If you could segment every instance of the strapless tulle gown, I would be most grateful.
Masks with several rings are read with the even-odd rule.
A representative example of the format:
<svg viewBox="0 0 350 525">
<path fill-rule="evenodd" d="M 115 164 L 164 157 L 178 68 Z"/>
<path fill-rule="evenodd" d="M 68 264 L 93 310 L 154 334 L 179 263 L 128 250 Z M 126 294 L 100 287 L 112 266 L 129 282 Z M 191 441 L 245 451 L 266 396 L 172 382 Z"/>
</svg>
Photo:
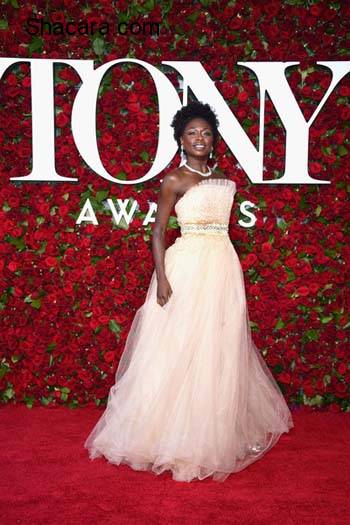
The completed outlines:
<svg viewBox="0 0 350 525">
<path fill-rule="evenodd" d="M 124 463 L 136 470 L 146 470 L 158 475 L 168 469 L 175 481 L 201 480 L 210 476 L 217 481 L 223 481 L 232 473 L 240 471 L 263 456 L 278 440 L 280 436 L 294 426 L 290 411 L 276 381 L 252 340 L 247 308 L 243 274 L 239 259 L 228 234 L 228 225 L 236 188 L 234 181 L 221 178 L 211 178 L 202 180 L 187 191 L 176 203 L 175 210 L 182 234 L 165 252 L 165 270 L 173 292 L 168 302 L 162 308 L 156 300 L 157 278 L 153 271 L 145 301 L 135 314 L 109 395 L 106 409 L 85 441 L 91 460 L 102 455 L 111 463 L 118 465 Z"/>
</svg>

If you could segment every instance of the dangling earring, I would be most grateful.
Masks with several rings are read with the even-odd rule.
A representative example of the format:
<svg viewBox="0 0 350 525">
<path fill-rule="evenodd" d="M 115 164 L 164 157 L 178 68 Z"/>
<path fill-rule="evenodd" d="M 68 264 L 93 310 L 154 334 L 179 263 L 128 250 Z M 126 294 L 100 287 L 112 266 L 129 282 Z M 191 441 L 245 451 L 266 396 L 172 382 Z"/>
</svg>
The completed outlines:
<svg viewBox="0 0 350 525">
<path fill-rule="evenodd" d="M 183 148 L 183 144 L 181 144 L 181 150 L 180 154 L 181 158 L 179 166 L 182 166 L 185 162 L 186 164 L 186 156 Z"/>
<path fill-rule="evenodd" d="M 210 159 L 213 159 L 213 148 L 212 148 L 210 153 L 209 156 Z M 213 165 L 212 170 L 213 171 L 214 171 L 218 164 L 217 162 Z"/>
</svg>

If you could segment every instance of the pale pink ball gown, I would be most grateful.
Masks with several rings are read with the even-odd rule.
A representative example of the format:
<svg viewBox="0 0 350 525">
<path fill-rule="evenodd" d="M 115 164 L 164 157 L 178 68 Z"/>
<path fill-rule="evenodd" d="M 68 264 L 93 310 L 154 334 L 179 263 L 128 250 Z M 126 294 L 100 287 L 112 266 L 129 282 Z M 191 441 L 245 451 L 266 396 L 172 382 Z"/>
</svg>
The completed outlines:
<svg viewBox="0 0 350 525">
<path fill-rule="evenodd" d="M 115 377 L 115 384 L 110 389 L 107 407 L 85 442 L 91 460 L 102 455 L 110 462 L 117 465 L 124 463 L 136 470 L 145 470 L 158 474 L 170 469 L 173 480 L 182 481 L 201 480 L 209 476 L 218 481 L 224 481 L 231 473 L 240 471 L 261 457 L 276 444 L 280 436 L 294 426 L 291 413 L 278 385 L 252 340 L 242 270 L 239 259 L 228 234 L 228 225 L 236 188 L 235 183 L 229 179 L 208 178 L 194 185 L 176 203 L 175 208 L 182 235 L 165 251 L 165 271 L 174 293 L 163 307 L 158 304 L 156 296 L 157 282 L 155 270 L 152 275 L 145 302 L 136 312 Z"/>
</svg>

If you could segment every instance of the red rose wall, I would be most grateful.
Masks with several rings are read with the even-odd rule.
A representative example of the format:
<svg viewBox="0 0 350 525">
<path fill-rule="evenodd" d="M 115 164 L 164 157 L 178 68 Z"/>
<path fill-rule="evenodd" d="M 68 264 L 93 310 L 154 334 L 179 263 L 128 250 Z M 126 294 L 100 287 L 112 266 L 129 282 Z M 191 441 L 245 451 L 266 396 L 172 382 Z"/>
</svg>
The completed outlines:
<svg viewBox="0 0 350 525">
<path fill-rule="evenodd" d="M 71 108 L 81 80 L 71 67 L 55 65 L 56 168 L 59 175 L 78 177 L 79 183 L 32 183 L 9 181 L 31 172 L 31 77 L 26 57 L 47 58 L 94 59 L 95 67 L 114 59 L 126 57 L 147 61 L 164 72 L 183 98 L 178 72 L 161 64 L 162 60 L 199 60 L 254 144 L 257 145 L 259 110 L 258 84 L 253 74 L 236 63 L 240 61 L 300 61 L 300 65 L 288 68 L 285 75 L 307 121 L 330 84 L 330 71 L 316 65 L 317 60 L 350 60 L 350 5 L 346 2 L 326 2 L 291 0 L 283 2 L 243 1 L 220 2 L 212 1 L 118 2 L 102 1 L 85 4 L 76 1 L 24 2 L 13 0 L 1 3 L 0 26 L 0 52 L 2 57 L 21 57 L 25 61 L 8 69 L 0 82 L 0 236 L 1 289 L 0 294 L 0 392 L 2 403 L 23 402 L 27 405 L 67 405 L 71 407 L 105 403 L 134 313 L 143 303 L 153 268 L 151 245 L 152 227 L 141 224 L 152 202 L 156 202 L 161 178 L 180 163 L 177 155 L 161 175 L 147 182 L 124 186 L 104 180 L 85 165 L 73 142 L 70 124 Z M 253 185 L 221 138 L 216 154 L 219 167 L 238 184 L 229 231 L 244 271 L 253 338 L 277 380 L 290 406 L 304 405 L 317 410 L 350 411 L 349 326 L 349 171 L 350 87 L 348 74 L 338 85 L 310 129 L 309 175 L 332 183 L 327 185 Z M 157 148 L 158 116 L 156 89 L 146 71 L 133 63 L 112 68 L 104 77 L 99 93 L 97 119 L 99 153 L 106 169 L 115 179 L 137 179 L 149 170 Z M 120 33 L 29 35 L 25 23 L 30 17 L 64 23 L 70 21 L 107 22 L 114 30 L 119 22 L 157 21 L 164 32 L 159 35 Z M 270 180 L 283 176 L 286 133 L 267 96 L 265 117 L 264 178 Z M 136 199 L 139 206 L 135 217 L 128 227 L 116 226 L 105 204 L 107 198 Z M 256 225 L 247 229 L 239 225 L 239 203 L 248 199 L 255 204 Z M 87 197 L 92 203 L 99 225 L 75 222 Z M 174 211 L 167 232 L 167 246 L 180 234 Z"/>
</svg>

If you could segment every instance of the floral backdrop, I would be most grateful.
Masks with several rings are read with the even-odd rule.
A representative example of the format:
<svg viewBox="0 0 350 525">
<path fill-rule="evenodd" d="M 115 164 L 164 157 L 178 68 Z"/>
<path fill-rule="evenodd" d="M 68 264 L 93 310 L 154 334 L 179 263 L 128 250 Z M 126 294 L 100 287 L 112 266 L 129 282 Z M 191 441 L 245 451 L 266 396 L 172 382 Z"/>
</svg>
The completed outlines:
<svg viewBox="0 0 350 525">
<path fill-rule="evenodd" d="M 162 176 L 179 164 L 178 154 L 160 176 L 144 183 L 124 186 L 104 180 L 85 165 L 73 142 L 70 121 L 72 105 L 81 79 L 70 66 L 55 66 L 56 169 L 60 175 L 79 178 L 79 183 L 32 183 L 9 180 L 31 172 L 31 84 L 29 63 L 23 62 L 8 69 L 0 82 L 0 258 L 1 278 L 0 301 L 0 392 L 2 403 L 25 403 L 28 407 L 65 405 L 73 407 L 105 403 L 133 316 L 144 300 L 153 268 L 151 245 L 152 226 L 142 224 L 151 202 L 156 202 Z M 332 183 L 327 185 L 253 185 L 222 139 L 215 155 L 220 166 L 238 185 L 231 218 L 230 234 L 244 271 L 253 338 L 277 380 L 290 406 L 319 410 L 350 411 L 349 326 L 349 170 L 350 88 L 348 74 L 338 85 L 310 129 L 309 175 Z M 311 116 L 331 81 L 331 71 L 315 64 L 322 60 L 350 60 L 350 5 L 346 2 L 290 0 L 286 1 L 154 1 L 134 2 L 101 0 L 87 4 L 72 0 L 26 2 L 11 0 L 2 2 L 0 17 L 0 56 L 93 59 L 96 67 L 108 61 L 128 56 L 149 62 L 166 74 L 182 98 L 181 81 L 176 71 L 161 64 L 162 60 L 199 60 L 252 141 L 257 147 L 259 112 L 258 85 L 254 74 L 236 63 L 242 61 L 299 61 L 300 65 L 287 68 L 286 76 L 306 120 Z M 135 64 L 124 64 L 110 69 L 103 79 L 99 93 L 97 119 L 99 153 L 105 167 L 115 179 L 137 179 L 151 168 L 157 145 L 158 108 L 155 86 L 145 70 Z M 139 34 L 29 35 L 24 24 L 32 17 L 56 22 L 78 21 L 119 23 L 159 21 L 163 30 L 159 35 Z M 270 100 L 266 97 L 264 179 L 280 178 L 284 173 L 285 132 Z M 137 215 L 128 227 L 114 224 L 105 199 L 130 198 L 138 201 Z M 239 225 L 241 202 L 248 199 L 255 204 L 256 224 L 248 229 Z M 93 205 L 99 225 L 75 222 L 87 197 Z M 166 241 L 169 246 L 179 234 L 174 211 L 170 217 Z"/>
</svg>

